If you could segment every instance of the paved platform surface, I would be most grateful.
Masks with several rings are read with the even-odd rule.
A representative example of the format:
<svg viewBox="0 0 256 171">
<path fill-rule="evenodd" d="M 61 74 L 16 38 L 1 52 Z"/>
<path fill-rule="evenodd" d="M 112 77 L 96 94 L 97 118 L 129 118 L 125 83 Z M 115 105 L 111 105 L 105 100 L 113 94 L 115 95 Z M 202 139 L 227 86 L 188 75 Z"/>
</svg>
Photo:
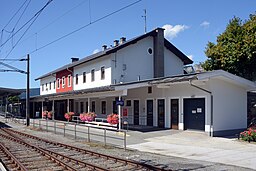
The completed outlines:
<svg viewBox="0 0 256 171">
<path fill-rule="evenodd" d="M 256 170 L 256 143 L 252 144 L 245 142 L 238 141 L 236 138 L 229 138 L 211 137 L 207 136 L 204 132 L 188 131 L 163 130 L 161 131 L 156 131 L 144 133 L 139 132 L 135 131 L 128 131 L 128 135 L 130 135 L 127 147 L 141 151 L 156 153 L 164 155 L 180 157 L 190 159 L 221 163 L 225 164 L 232 165 L 254 169 Z"/>
<path fill-rule="evenodd" d="M 179 157 L 194 160 L 198 160 L 202 161 L 219 163 L 247 168 L 251 169 L 256 170 L 256 143 L 249 143 L 240 141 L 235 138 L 230 138 L 210 137 L 203 132 L 192 131 L 188 131 L 172 130 L 168 129 L 166 130 L 137 131 L 132 131 L 128 130 L 127 135 L 127 148 L 132 149 L 164 155 L 168 156 Z M 123 145 L 123 141 L 113 141 L 112 143 L 120 146 L 121 148 Z M 110 132 L 110 135 L 119 135 L 115 132 Z M 95 130 L 96 133 L 100 130 Z M 83 134 L 79 135 L 77 136 L 83 136 Z M 120 135 L 121 138 L 124 135 Z M 99 139 L 103 139 L 100 136 Z"/>
</svg>

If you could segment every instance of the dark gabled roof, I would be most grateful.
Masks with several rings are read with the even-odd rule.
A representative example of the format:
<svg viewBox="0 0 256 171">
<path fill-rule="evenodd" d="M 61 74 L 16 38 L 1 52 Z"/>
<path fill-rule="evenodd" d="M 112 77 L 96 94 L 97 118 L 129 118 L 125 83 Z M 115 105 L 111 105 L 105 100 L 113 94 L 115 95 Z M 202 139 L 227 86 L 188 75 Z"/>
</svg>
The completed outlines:
<svg viewBox="0 0 256 171">
<path fill-rule="evenodd" d="M 34 80 L 37 80 L 55 74 L 63 70 L 72 68 L 78 65 L 91 61 L 109 54 L 114 53 L 119 50 L 125 47 L 135 43 L 149 36 L 154 36 L 157 34 L 157 30 L 163 28 L 157 28 L 147 33 L 129 40 L 115 47 L 109 48 L 104 51 L 101 51 L 97 53 L 91 55 L 81 59 L 75 62 L 68 64 L 53 71 L 39 77 Z M 194 62 L 191 60 L 183 53 L 178 49 L 171 43 L 166 39 L 165 38 L 164 43 L 165 47 L 171 51 L 178 57 L 183 61 L 184 65 L 191 64 Z"/>
</svg>

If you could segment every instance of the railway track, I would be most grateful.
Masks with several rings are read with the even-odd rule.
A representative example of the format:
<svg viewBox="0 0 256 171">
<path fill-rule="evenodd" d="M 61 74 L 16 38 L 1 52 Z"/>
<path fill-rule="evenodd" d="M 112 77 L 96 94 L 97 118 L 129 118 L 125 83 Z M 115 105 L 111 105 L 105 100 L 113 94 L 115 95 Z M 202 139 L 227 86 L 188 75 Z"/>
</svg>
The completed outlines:
<svg viewBox="0 0 256 171">
<path fill-rule="evenodd" d="M 0 136 L 5 137 L 8 139 L 19 141 L 20 144 L 27 144 L 30 148 L 34 149 L 32 147 L 37 148 L 41 150 L 44 155 L 50 156 L 51 160 L 55 161 L 55 159 L 64 163 L 64 170 L 123 170 L 154 170 L 159 171 L 164 169 L 153 166 L 146 164 L 124 159 L 102 154 L 88 150 L 57 142 L 50 141 L 45 139 L 34 136 L 9 129 L 3 128 L 5 129 L 0 129 Z M 0 141 L 2 144 L 1 140 Z M 23 165 L 25 168 L 24 164 Z"/>
</svg>

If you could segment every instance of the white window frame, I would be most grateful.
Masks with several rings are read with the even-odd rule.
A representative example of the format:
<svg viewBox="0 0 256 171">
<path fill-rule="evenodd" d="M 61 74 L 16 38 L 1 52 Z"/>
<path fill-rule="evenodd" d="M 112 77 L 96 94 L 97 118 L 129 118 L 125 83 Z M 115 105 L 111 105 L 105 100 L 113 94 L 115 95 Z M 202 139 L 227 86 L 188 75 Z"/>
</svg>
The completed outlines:
<svg viewBox="0 0 256 171">
<path fill-rule="evenodd" d="M 86 79 L 86 74 L 88 73 L 84 72 L 83 73 L 83 83 L 86 83 L 87 77 Z"/>
<path fill-rule="evenodd" d="M 53 84 L 53 89 L 56 89 L 56 81 L 54 81 Z"/>
<path fill-rule="evenodd" d="M 106 77 L 106 73 L 105 73 L 105 66 L 103 66 L 100 68 L 100 73 L 101 73 L 101 80 L 105 80 L 105 77 Z M 104 75 L 102 74 L 102 68 L 104 69 Z M 103 77 L 104 76 L 104 77 Z"/>
<path fill-rule="evenodd" d="M 91 82 L 94 82 L 95 81 L 95 69 L 91 69 Z M 92 71 L 94 71 L 92 72 Z M 93 74 L 92 74 L 93 73 Z"/>
<path fill-rule="evenodd" d="M 44 84 L 42 84 L 42 91 L 44 91 Z"/>
<path fill-rule="evenodd" d="M 51 82 L 49 82 L 49 90 L 51 90 Z"/>
<path fill-rule="evenodd" d="M 71 75 L 72 74 L 68 75 L 68 87 L 71 87 Z"/>
<path fill-rule="evenodd" d="M 58 78 L 57 81 L 57 89 L 60 89 L 60 78 Z"/>
<path fill-rule="evenodd" d="M 65 88 L 65 76 L 63 76 L 62 79 L 62 88 Z"/>
<path fill-rule="evenodd" d="M 48 90 L 48 83 L 45 83 L 45 87 L 47 88 L 45 88 L 47 92 Z"/>
<path fill-rule="evenodd" d="M 75 77 L 75 84 L 78 85 L 79 83 L 79 74 L 76 74 Z"/>
</svg>

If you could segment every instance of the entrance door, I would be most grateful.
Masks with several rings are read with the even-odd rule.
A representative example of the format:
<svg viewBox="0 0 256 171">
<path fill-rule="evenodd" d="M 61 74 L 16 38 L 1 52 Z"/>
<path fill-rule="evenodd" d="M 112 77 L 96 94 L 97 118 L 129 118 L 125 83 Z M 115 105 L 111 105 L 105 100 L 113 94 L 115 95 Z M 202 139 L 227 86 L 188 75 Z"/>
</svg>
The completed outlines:
<svg viewBox="0 0 256 171">
<path fill-rule="evenodd" d="M 170 104 L 171 108 L 171 128 L 174 129 L 178 129 L 179 117 L 179 99 L 171 99 L 171 106 Z"/>
<path fill-rule="evenodd" d="M 147 100 L 147 126 L 153 126 L 153 100 Z"/>
<path fill-rule="evenodd" d="M 133 110 L 134 116 L 134 125 L 139 125 L 139 100 L 134 100 L 134 104 L 133 106 L 134 112 Z"/>
<path fill-rule="evenodd" d="M 205 99 L 203 98 L 197 98 L 193 99 L 184 99 L 184 123 L 185 129 L 206 130 L 205 129 Z"/>
<path fill-rule="evenodd" d="M 165 126 L 165 100 L 163 99 L 159 99 L 158 102 L 158 127 L 160 128 L 164 128 Z"/>
</svg>

